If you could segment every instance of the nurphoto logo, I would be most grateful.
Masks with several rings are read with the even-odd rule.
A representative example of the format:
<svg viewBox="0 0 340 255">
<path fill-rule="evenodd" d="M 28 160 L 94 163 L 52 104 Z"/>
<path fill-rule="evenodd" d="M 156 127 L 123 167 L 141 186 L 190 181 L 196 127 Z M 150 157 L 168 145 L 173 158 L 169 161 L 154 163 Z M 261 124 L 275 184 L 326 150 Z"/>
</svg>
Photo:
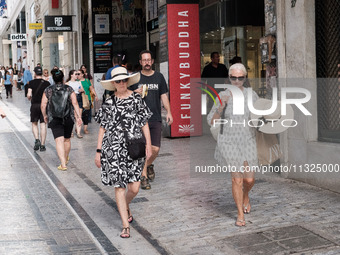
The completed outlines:
<svg viewBox="0 0 340 255">
<path fill-rule="evenodd" d="M 256 109 L 254 106 L 252 96 L 252 90 L 247 90 L 247 105 L 251 113 L 255 115 L 262 116 L 269 116 L 279 109 L 280 111 L 280 115 L 285 116 L 287 115 L 287 105 L 294 105 L 306 116 L 311 116 L 312 114 L 307 110 L 303 104 L 307 103 L 311 98 L 311 94 L 309 90 L 303 88 L 293 87 L 286 87 L 281 89 L 281 101 L 278 101 L 278 89 L 273 87 L 272 92 L 273 98 L 271 101 L 272 103 L 270 108 L 262 110 Z M 217 84 L 213 87 L 221 89 L 226 89 L 230 91 L 233 97 L 232 105 L 233 107 L 233 115 L 244 115 L 244 111 L 245 99 L 244 95 L 241 89 L 233 85 L 223 84 Z M 201 100 L 202 104 L 201 114 L 206 116 L 207 112 L 206 95 L 210 96 L 216 106 L 218 102 L 213 94 L 209 90 L 198 87 L 207 94 L 202 94 Z M 255 120 L 249 120 L 248 125 L 252 127 L 260 127 L 268 122 L 273 124 L 280 119 L 257 119 Z M 294 127 L 298 124 L 296 120 L 292 119 L 286 119 L 280 124 L 284 126 Z M 214 88 L 206 84 L 203 84 L 209 88 L 216 96 L 222 106 L 222 101 L 220 97 Z M 223 119 L 215 119 L 214 122 L 214 126 L 217 124 L 227 124 L 229 120 Z M 289 93 L 294 93 L 294 95 L 298 94 L 304 96 L 301 98 L 288 98 L 287 95 Z M 246 120 L 242 123 L 233 123 L 236 124 L 242 124 L 244 127 L 246 124 Z M 258 125 L 254 125 L 255 122 Z M 230 124 L 233 125 L 232 121 Z"/>
</svg>

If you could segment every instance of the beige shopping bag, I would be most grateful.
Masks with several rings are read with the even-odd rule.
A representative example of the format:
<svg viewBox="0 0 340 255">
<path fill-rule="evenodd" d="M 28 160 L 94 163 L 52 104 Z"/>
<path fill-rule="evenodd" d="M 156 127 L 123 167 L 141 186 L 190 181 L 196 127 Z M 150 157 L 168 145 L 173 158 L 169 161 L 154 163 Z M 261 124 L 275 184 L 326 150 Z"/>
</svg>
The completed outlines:
<svg viewBox="0 0 340 255">
<path fill-rule="evenodd" d="M 282 156 L 282 152 L 280 148 L 276 134 L 268 134 L 258 131 L 256 131 L 256 136 L 257 150 L 259 162 L 260 165 L 268 165 L 273 163 L 277 160 Z"/>
</svg>

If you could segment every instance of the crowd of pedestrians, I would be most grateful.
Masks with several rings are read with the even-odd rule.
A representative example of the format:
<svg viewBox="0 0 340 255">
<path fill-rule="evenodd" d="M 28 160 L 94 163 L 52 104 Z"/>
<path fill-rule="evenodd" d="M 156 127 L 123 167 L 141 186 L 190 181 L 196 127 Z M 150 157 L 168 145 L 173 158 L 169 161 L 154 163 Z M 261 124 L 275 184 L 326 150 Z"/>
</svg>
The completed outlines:
<svg viewBox="0 0 340 255">
<path fill-rule="evenodd" d="M 95 161 L 95 165 L 101 169 L 101 176 L 102 184 L 115 187 L 116 201 L 121 217 L 123 227 L 120 237 L 125 238 L 131 237 L 129 225 L 133 220 L 129 205 L 133 198 L 137 195 L 140 188 L 145 189 L 152 188 L 148 180 L 153 181 L 155 177 L 153 162 L 157 157 L 160 147 L 162 122 L 161 111 L 161 103 L 167 111 L 166 121 L 170 124 L 174 121 L 171 114 L 169 100 L 167 95 L 168 89 L 166 82 L 162 74 L 151 69 L 154 59 L 152 53 L 148 50 L 140 52 L 139 61 L 142 71 L 133 72 L 130 64 L 128 69 L 122 66 L 122 59 L 120 55 L 114 56 L 112 60 L 113 65 L 103 77 L 101 83 L 105 91 L 102 97 L 102 105 L 96 114 L 95 119 L 100 125 Z M 1 73 L 2 83 L 6 88 L 6 98 L 12 97 L 12 86 L 16 87 L 18 91 L 24 89 L 26 98 L 31 101 L 30 118 L 34 140 L 33 150 L 42 152 L 46 151 L 46 144 L 47 128 L 51 129 L 56 145 L 57 153 L 60 163 L 57 169 L 63 171 L 67 171 L 67 165 L 70 159 L 71 141 L 74 131 L 77 138 L 81 139 L 85 135 L 90 134 L 88 126 L 91 121 L 91 107 L 94 102 L 98 103 L 98 96 L 93 85 L 93 77 L 88 73 L 85 65 L 70 71 L 66 79 L 64 73 L 55 66 L 50 72 L 38 64 L 31 73 L 30 65 L 22 73 L 12 68 L 3 69 Z M 134 149 L 138 148 L 142 153 L 136 157 L 131 155 L 129 144 L 135 140 L 140 142 L 140 146 L 131 145 Z M 0 113 L 3 118 L 7 115 L 0 108 Z"/>
<path fill-rule="evenodd" d="M 101 171 L 101 181 L 105 185 L 114 187 L 116 200 L 122 223 L 121 238 L 130 238 L 130 223 L 134 220 L 129 205 L 141 188 L 147 190 L 151 189 L 150 182 L 154 181 L 156 175 L 153 163 L 157 157 L 161 147 L 162 111 L 162 105 L 166 111 L 165 120 L 170 126 L 173 122 L 168 95 L 168 87 L 162 74 L 152 69 L 154 58 L 151 51 L 145 50 L 139 54 L 139 62 L 141 69 L 135 72 L 122 66 L 122 60 L 120 55 L 112 57 L 112 66 L 103 76 L 101 83 L 104 89 L 102 97 L 102 104 L 95 116 L 95 121 L 100 125 L 94 163 Z M 34 140 L 33 150 L 46 151 L 46 141 L 47 127 L 51 129 L 56 144 L 56 148 L 60 164 L 57 169 L 65 172 L 70 159 L 71 141 L 74 131 L 76 137 L 80 139 L 89 134 L 88 126 L 91 121 L 91 105 L 100 101 L 93 84 L 93 77 L 89 74 L 85 65 L 70 71 L 66 80 L 63 73 L 56 65 L 50 72 L 38 65 L 34 69 L 33 78 L 29 66 L 22 74 L 15 67 L 1 68 L 1 83 L 6 89 L 6 98 L 12 97 L 12 86 L 20 90 L 24 86 L 27 97 L 31 102 L 30 115 Z M 239 130 L 225 129 L 224 135 L 236 139 L 232 144 L 226 143 L 220 138 L 216 146 L 215 157 L 223 166 L 226 162 L 232 162 L 240 168 L 257 164 L 256 145 L 254 138 L 254 130 Z M 244 215 L 250 213 L 251 207 L 249 193 L 254 184 L 254 173 L 238 171 L 232 175 L 232 192 L 238 210 L 238 214 L 235 224 L 240 227 L 246 225 Z M 211 63 L 207 65 L 202 74 L 202 78 L 217 77 L 222 77 L 245 93 L 247 73 L 245 67 L 239 63 L 232 65 L 229 70 L 223 65 L 219 63 L 219 55 L 216 51 L 211 56 Z M 210 124 L 222 115 L 237 118 L 232 115 L 232 97 L 229 91 L 222 91 L 220 95 L 224 104 L 213 106 L 207 119 Z M 137 157 L 132 155 L 131 147 L 135 150 L 145 151 Z M 242 147 L 242 139 L 246 139 L 251 142 L 248 147 Z M 7 117 L 1 108 L 0 113 L 2 118 Z M 253 100 L 256 100 L 257 96 L 254 91 Z"/>
<path fill-rule="evenodd" d="M 147 190 L 151 189 L 150 181 L 154 181 L 156 175 L 153 163 L 157 157 L 161 147 L 162 111 L 162 104 L 166 112 L 165 120 L 170 126 L 173 122 L 168 95 L 168 87 L 162 74 L 152 69 L 154 58 L 151 51 L 145 50 L 139 54 L 140 71 L 134 72 L 122 66 L 121 56 L 114 56 L 112 60 L 113 65 L 103 76 L 101 83 L 105 91 L 102 97 L 102 104 L 95 116 L 95 121 L 100 125 L 94 162 L 97 167 L 101 169 L 101 181 L 105 185 L 114 187 L 117 206 L 121 217 L 122 225 L 121 238 L 130 238 L 130 223 L 134 220 L 129 205 L 141 188 Z M 98 104 L 98 96 L 93 85 L 93 77 L 88 73 L 85 64 L 79 69 L 70 70 L 66 80 L 63 72 L 57 67 L 53 67 L 49 76 L 49 71 L 38 65 L 34 68 L 34 78 L 29 67 L 23 72 L 22 81 L 27 97 L 31 102 L 30 114 L 33 135 L 35 140 L 33 150 L 45 151 L 47 127 L 51 129 L 56 145 L 56 149 L 60 164 L 57 169 L 63 171 L 67 171 L 67 165 L 70 159 L 71 139 L 75 130 L 76 137 L 80 139 L 89 134 L 88 126 L 91 119 L 91 106 L 94 100 Z M 226 129 L 224 135 L 236 139 L 232 144 L 225 143 L 223 139 L 219 139 L 216 147 L 215 158 L 223 165 L 227 162 L 232 162 L 240 168 L 257 164 L 256 145 L 254 135 L 254 130 Z M 238 215 L 235 225 L 240 226 L 245 226 L 245 219 L 244 214 L 250 213 L 251 206 L 249 196 L 249 192 L 254 184 L 254 174 L 240 171 L 232 175 L 232 191 L 238 211 Z M 245 93 L 245 84 L 247 72 L 244 66 L 240 63 L 232 65 L 229 70 L 223 65 L 219 63 L 219 55 L 216 51 L 211 54 L 212 62 L 203 70 L 202 77 L 224 77 Z M 220 95 L 223 101 L 223 105 L 214 105 L 208 117 L 209 125 L 226 113 L 232 118 L 231 96 L 230 91 L 222 91 Z M 6 90 L 6 97 L 12 97 L 12 87 L 14 83 L 19 91 L 18 74 L 15 69 L 6 69 L 2 68 L 1 77 Z M 242 138 L 251 142 L 248 147 L 242 147 Z M 5 113 L 0 109 L 1 117 L 6 117 Z M 254 91 L 253 100 L 257 98 Z"/>
</svg>

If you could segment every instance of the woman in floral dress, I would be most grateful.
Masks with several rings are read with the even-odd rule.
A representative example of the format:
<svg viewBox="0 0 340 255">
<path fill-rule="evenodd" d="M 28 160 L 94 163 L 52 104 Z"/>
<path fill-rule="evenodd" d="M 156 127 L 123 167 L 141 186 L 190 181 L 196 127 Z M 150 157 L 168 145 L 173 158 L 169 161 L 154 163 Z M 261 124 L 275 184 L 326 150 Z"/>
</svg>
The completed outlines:
<svg viewBox="0 0 340 255">
<path fill-rule="evenodd" d="M 126 141 L 123 129 L 126 129 L 129 139 L 138 139 L 144 134 L 146 141 L 146 159 L 150 157 L 152 152 L 148 120 L 152 114 L 139 94 L 127 89 L 127 87 L 139 81 L 139 73 L 131 75 L 129 75 L 126 69 L 122 67 L 117 67 L 110 72 L 112 78 L 101 82 L 104 88 L 111 91 L 115 90 L 114 94 L 104 102 L 102 106 L 97 113 L 95 119 L 100 124 L 100 128 L 98 136 L 97 151 L 95 158 L 95 163 L 98 168 L 101 168 L 101 180 L 104 185 L 114 186 L 116 201 L 121 218 L 123 227 L 120 237 L 125 238 L 130 237 L 130 231 L 129 224 L 134 220 L 130 212 L 129 205 L 133 198 L 137 195 L 140 185 L 140 179 L 145 160 L 145 158 L 140 158 L 134 161 L 129 155 L 127 149 Z"/>
<path fill-rule="evenodd" d="M 232 85 L 237 87 L 242 91 L 244 98 L 244 114 L 240 115 L 233 114 L 233 100 L 235 100 L 230 90 L 226 90 L 219 93 L 221 99 L 223 104 L 214 105 L 207 117 L 208 123 L 212 126 L 215 119 L 223 118 L 228 121 L 223 127 L 223 134 L 218 134 L 217 144 L 215 151 L 215 159 L 223 166 L 230 166 L 232 170 L 232 192 L 238 211 L 237 219 L 235 225 L 240 227 L 246 225 L 244 214 L 250 213 L 250 206 L 249 193 L 255 182 L 254 173 L 249 169 L 253 169 L 258 165 L 258 161 L 256 143 L 255 128 L 247 124 L 250 118 L 250 112 L 248 106 L 248 90 L 252 96 L 253 103 L 258 99 L 258 95 L 253 91 L 251 87 L 246 88 L 244 85 L 247 79 L 247 72 L 245 67 L 242 63 L 238 63 L 231 66 L 229 70 L 229 79 Z M 226 107 L 224 116 L 221 116 L 225 105 Z M 232 126 L 230 123 L 234 123 Z"/>
</svg>

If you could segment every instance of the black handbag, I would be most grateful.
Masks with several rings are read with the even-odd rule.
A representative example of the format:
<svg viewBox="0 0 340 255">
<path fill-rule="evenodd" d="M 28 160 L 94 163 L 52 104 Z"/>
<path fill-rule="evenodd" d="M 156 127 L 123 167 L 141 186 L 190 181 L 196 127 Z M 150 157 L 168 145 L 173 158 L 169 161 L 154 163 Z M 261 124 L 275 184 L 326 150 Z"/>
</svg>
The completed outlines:
<svg viewBox="0 0 340 255">
<path fill-rule="evenodd" d="M 146 143 L 144 137 L 136 139 L 130 140 L 127 135 L 127 131 L 124 131 L 124 135 L 127 143 L 127 149 L 130 156 L 133 160 L 137 160 L 137 159 L 145 157 L 146 155 L 145 148 L 146 150 Z"/>
<path fill-rule="evenodd" d="M 144 136 L 140 137 L 142 138 L 133 139 L 129 139 L 127 131 L 127 128 L 123 126 L 123 131 L 127 146 L 127 150 L 129 155 L 133 160 L 138 160 L 136 159 L 142 158 L 146 156 L 146 151 L 145 153 L 146 148 L 146 144 Z M 119 115 L 119 120 L 122 125 L 123 125 L 123 122 L 121 120 L 121 114 L 117 109 L 117 111 Z M 115 95 L 113 93 L 112 98 L 113 100 L 116 107 Z"/>
</svg>

